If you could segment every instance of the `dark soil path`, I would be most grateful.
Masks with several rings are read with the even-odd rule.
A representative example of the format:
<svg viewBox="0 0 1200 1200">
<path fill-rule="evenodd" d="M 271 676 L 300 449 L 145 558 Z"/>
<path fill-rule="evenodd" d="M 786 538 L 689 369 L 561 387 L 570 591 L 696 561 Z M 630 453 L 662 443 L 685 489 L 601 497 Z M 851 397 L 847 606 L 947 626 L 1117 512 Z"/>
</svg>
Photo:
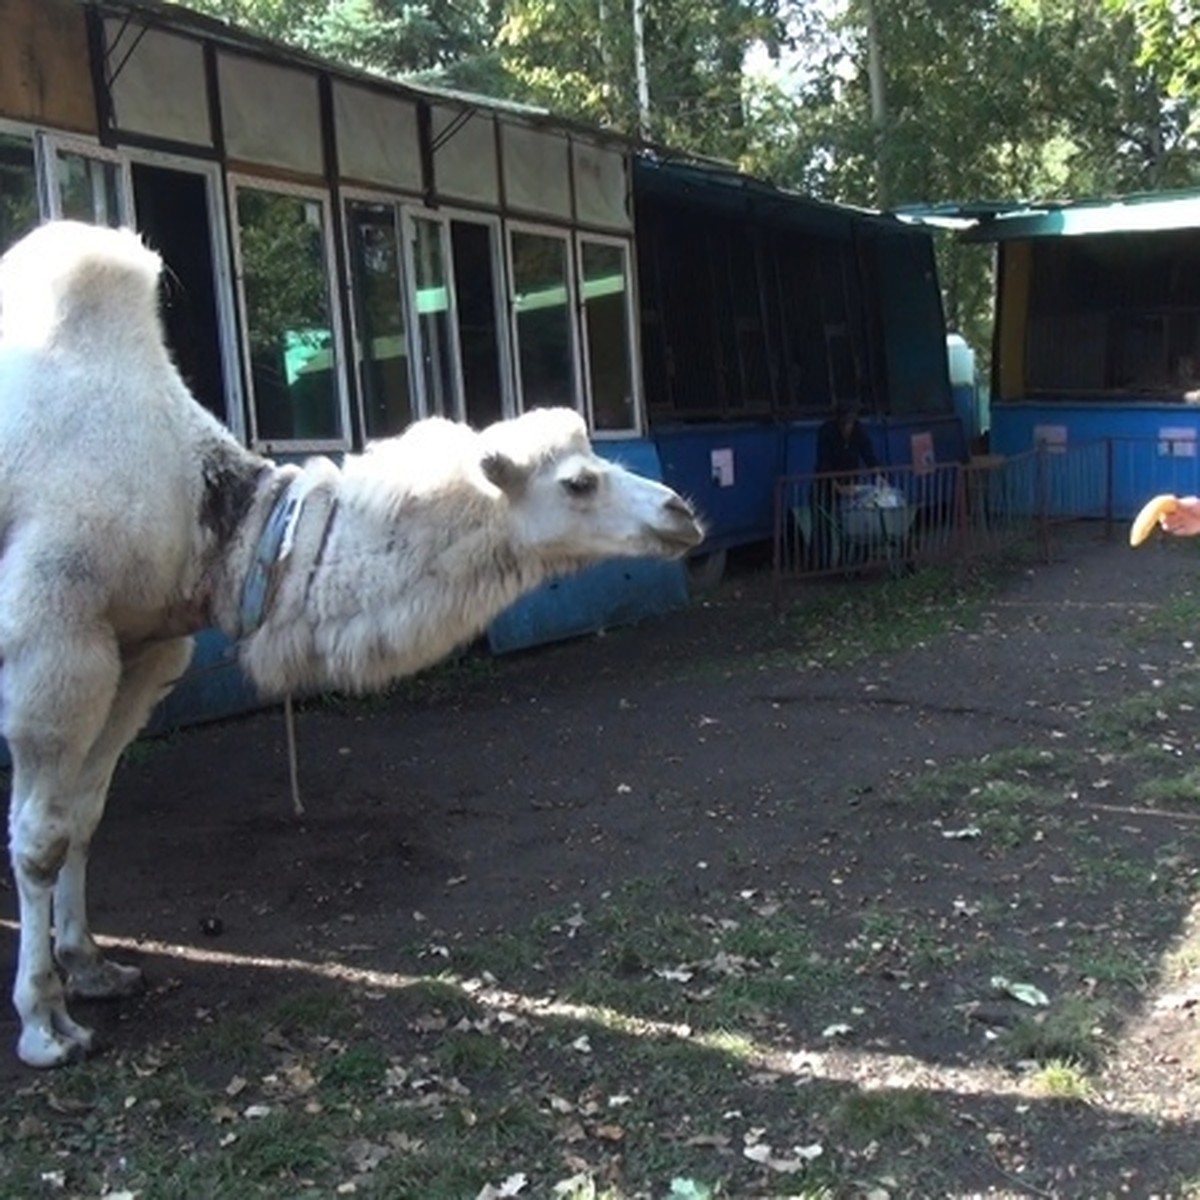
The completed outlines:
<svg viewBox="0 0 1200 1200">
<path fill-rule="evenodd" d="M 198 1012 L 263 1009 L 296 983 L 287 971 L 237 969 L 239 956 L 345 963 L 377 971 L 412 971 L 414 944 L 466 944 L 525 930 L 546 911 L 587 910 L 634 884 L 643 888 L 647 913 L 739 896 L 777 896 L 804 907 L 825 954 L 855 948 L 861 967 L 855 1020 L 871 1037 L 816 1056 L 821 1078 L 927 1089 L 955 1109 L 957 1130 L 998 1131 L 983 1163 L 955 1146 L 926 1148 L 949 1195 L 1181 1194 L 1189 1177 L 1200 1187 L 1200 1058 L 1191 999 L 1200 979 L 1176 945 L 1190 931 L 1200 805 L 1149 805 L 1138 790 L 1147 773 L 1184 773 L 1200 739 L 1200 715 L 1184 700 L 1155 715 L 1154 689 L 1178 698 L 1197 651 L 1163 609 L 1200 595 L 1200 546 L 1159 540 L 1137 552 L 1087 533 L 1048 565 L 1023 569 L 962 624 L 902 649 L 839 665 L 825 651 L 861 636 L 852 619 L 815 645 L 803 638 L 805 596 L 795 592 L 781 621 L 763 572 L 734 573 L 714 595 L 667 619 L 501 660 L 473 657 L 382 699 L 308 704 L 298 716 L 305 817 L 291 816 L 282 716 L 275 710 L 140 745 L 120 771 L 93 856 L 93 920 L 98 931 L 130 942 L 152 985 L 146 998 L 84 1013 L 124 1053 L 194 1026 Z M 1023 1104 L 1020 1075 L 986 1057 L 987 994 L 979 972 L 952 961 L 911 989 L 895 985 L 914 969 L 884 933 L 863 949 L 864 914 L 922 915 L 952 943 L 971 940 L 970 913 L 991 904 L 986 938 L 1036 959 L 1044 991 L 1086 989 L 1077 969 L 1080 930 L 1115 945 L 1133 942 L 1147 970 L 1144 985 L 1128 989 L 1093 1099 L 1039 1122 L 1011 1117 Z M 948 835 L 981 819 L 969 781 L 957 795 L 943 785 L 954 764 L 1019 752 L 1073 755 L 1065 792 L 1074 843 L 1103 828 L 1103 863 L 1125 858 L 1147 877 L 1167 861 L 1171 877 L 1145 902 L 1121 869 L 1081 890 L 1067 846 L 1014 834 L 999 848 Z M 1124 711 L 1167 748 L 1168 763 L 1145 763 L 1119 724 Z M 819 1043 L 827 1015 L 795 1013 L 784 1041 L 800 1049 Z M 10 976 L 17 940 L 9 925 L 0 935 L 0 969 Z M 29 1080 L 7 1051 L 0 1073 L 9 1088 Z M 213 961 L 171 957 L 166 946 L 195 946 Z M 12 1047 L 16 1023 L 0 1010 L 0 1044 Z M 16 916 L 8 879 L 0 887 L 0 916 Z M 943 781 L 927 801 L 912 798 L 926 777 Z M 1158 969 L 1174 947 L 1179 969 Z M 571 952 L 554 969 L 569 976 Z"/>
</svg>

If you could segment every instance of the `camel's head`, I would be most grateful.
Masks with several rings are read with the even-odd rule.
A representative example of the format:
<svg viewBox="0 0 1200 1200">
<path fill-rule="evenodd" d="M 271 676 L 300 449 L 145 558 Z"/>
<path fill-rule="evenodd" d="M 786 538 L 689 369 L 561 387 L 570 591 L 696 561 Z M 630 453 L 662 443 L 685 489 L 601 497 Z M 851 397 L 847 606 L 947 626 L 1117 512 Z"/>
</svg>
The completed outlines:
<svg viewBox="0 0 1200 1200">
<path fill-rule="evenodd" d="M 515 419 L 497 423 L 481 432 L 483 447 L 482 469 L 488 480 L 508 497 L 517 540 L 547 556 L 582 562 L 614 557 L 680 557 L 703 539 L 704 530 L 689 504 L 668 487 L 596 456 L 589 444 L 583 419 L 571 409 L 534 409 Z"/>
</svg>

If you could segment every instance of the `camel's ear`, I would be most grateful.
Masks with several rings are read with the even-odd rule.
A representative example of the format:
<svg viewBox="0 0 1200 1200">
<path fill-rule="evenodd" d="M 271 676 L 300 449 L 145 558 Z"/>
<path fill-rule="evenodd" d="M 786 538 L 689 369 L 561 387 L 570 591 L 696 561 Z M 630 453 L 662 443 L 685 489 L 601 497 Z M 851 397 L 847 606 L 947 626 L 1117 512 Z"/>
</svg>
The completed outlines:
<svg viewBox="0 0 1200 1200">
<path fill-rule="evenodd" d="M 481 469 L 488 480 L 507 495 L 513 496 L 520 493 L 526 484 L 529 474 L 528 469 L 499 451 L 492 451 L 484 456 L 481 462 Z"/>
</svg>

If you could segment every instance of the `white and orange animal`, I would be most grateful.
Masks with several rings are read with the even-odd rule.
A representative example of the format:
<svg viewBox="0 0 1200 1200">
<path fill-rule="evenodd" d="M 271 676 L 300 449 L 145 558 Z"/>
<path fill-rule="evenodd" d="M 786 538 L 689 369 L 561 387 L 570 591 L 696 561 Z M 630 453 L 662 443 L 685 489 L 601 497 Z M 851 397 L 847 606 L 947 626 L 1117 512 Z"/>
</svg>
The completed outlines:
<svg viewBox="0 0 1200 1200">
<path fill-rule="evenodd" d="M 32 1067 L 52 1067 L 88 1052 L 94 1035 L 69 1016 L 66 997 L 127 995 L 141 984 L 139 971 L 105 960 L 89 930 L 84 891 L 88 851 L 119 755 L 188 666 L 194 632 L 214 625 L 237 641 L 243 669 L 266 694 L 318 688 L 368 689 L 430 664 L 475 635 L 512 601 L 547 578 L 614 556 L 680 556 L 703 538 L 690 506 L 668 488 L 596 457 L 576 412 L 538 409 L 478 432 L 442 419 L 425 420 L 337 466 L 321 457 L 301 467 L 277 465 L 246 450 L 192 398 L 169 358 L 158 314 L 159 258 L 133 233 L 59 221 L 32 232 L 0 261 L 0 728 L 11 750 L 10 853 L 19 898 L 20 934 L 14 1001 L 21 1025 L 17 1054 Z"/>
</svg>

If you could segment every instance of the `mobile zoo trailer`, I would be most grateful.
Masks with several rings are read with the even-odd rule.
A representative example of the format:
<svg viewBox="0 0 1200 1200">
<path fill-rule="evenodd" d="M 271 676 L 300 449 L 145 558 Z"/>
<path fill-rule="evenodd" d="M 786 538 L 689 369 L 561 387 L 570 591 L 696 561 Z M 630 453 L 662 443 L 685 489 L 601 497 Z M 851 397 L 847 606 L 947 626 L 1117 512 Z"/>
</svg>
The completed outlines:
<svg viewBox="0 0 1200 1200">
<path fill-rule="evenodd" d="M 944 463 L 965 461 L 968 441 L 952 401 L 947 364 L 946 332 L 930 232 L 872 211 L 812 201 L 731 171 L 644 155 L 633 166 L 641 310 L 642 370 L 649 426 L 668 483 L 695 499 L 710 523 L 709 558 L 694 560 L 694 581 L 718 578 L 725 549 L 770 538 L 774 516 L 774 483 L 781 476 L 803 475 L 814 470 L 817 427 L 840 401 L 860 403 L 881 464 L 910 469 L 918 455 Z"/>
<path fill-rule="evenodd" d="M 996 243 L 997 281 L 991 386 L 991 450 L 1010 458 L 1038 448 L 1067 465 L 1056 503 L 1071 515 L 1129 519 L 1150 496 L 1163 492 L 1194 493 L 1199 489 L 1197 445 L 1200 434 L 1200 194 L 1172 193 L 1030 205 L 964 206 L 957 213 L 972 222 L 963 239 Z"/>
</svg>

